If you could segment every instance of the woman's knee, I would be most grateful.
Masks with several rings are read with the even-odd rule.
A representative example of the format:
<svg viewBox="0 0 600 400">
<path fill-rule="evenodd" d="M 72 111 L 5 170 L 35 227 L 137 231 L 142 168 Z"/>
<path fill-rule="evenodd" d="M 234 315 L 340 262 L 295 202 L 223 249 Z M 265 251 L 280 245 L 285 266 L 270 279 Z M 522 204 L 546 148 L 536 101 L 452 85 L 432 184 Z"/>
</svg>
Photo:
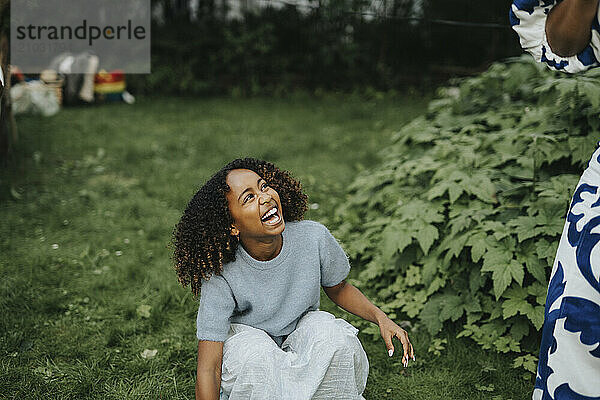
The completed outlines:
<svg viewBox="0 0 600 400">
<path fill-rule="evenodd" d="M 367 364 L 366 354 L 357 336 L 358 330 L 346 321 L 342 319 L 336 319 L 332 314 L 321 311 L 310 312 L 301 319 L 295 332 L 290 335 L 289 339 L 289 345 L 295 352 L 310 354 L 316 353 L 325 355 L 328 354 L 335 358 L 354 359 L 355 363 Z"/>
<path fill-rule="evenodd" d="M 369 368 L 369 364 L 367 356 L 357 335 L 358 330 L 345 321 L 340 319 L 334 319 L 336 320 L 326 321 L 314 327 L 314 332 L 313 341 L 315 348 L 312 350 L 322 353 L 328 353 L 331 357 L 331 366 L 335 366 L 336 370 L 335 374 L 344 373 L 350 374 L 354 380 L 356 393 L 362 393 L 365 389 Z M 355 390 L 350 387 L 346 389 Z"/>
<path fill-rule="evenodd" d="M 337 319 L 336 320 L 324 321 L 314 326 L 314 339 L 315 343 L 326 348 L 330 348 L 336 351 L 349 352 L 347 351 L 354 352 L 358 350 L 362 350 L 362 346 L 356 335 L 356 329 L 345 321 Z"/>
</svg>

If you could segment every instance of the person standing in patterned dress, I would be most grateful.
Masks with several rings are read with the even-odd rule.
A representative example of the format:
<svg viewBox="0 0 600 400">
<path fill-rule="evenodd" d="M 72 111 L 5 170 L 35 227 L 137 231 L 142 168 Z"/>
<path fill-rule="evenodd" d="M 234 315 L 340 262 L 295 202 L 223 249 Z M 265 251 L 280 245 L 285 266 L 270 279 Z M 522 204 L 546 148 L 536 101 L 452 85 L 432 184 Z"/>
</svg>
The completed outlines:
<svg viewBox="0 0 600 400">
<path fill-rule="evenodd" d="M 594 153 L 578 184 L 572 199 L 552 270 L 545 308 L 545 316 L 533 400 L 600 400 L 600 245 L 600 147 Z M 509 14 L 512 26 L 519 35 L 522 47 L 536 59 L 552 69 L 569 73 L 577 73 L 600 66 L 600 13 L 598 0 L 514 0 Z"/>
</svg>

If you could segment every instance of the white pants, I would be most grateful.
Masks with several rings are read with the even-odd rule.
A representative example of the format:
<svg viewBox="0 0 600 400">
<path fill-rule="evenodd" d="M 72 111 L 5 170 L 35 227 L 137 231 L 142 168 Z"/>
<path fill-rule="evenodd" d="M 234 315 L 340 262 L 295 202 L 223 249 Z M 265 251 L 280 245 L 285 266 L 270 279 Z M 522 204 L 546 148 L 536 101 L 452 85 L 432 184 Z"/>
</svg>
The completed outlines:
<svg viewBox="0 0 600 400">
<path fill-rule="evenodd" d="M 332 314 L 322 311 L 311 311 L 300 319 L 296 328 L 283 343 L 281 349 L 263 330 L 240 324 L 231 324 L 229 338 L 224 342 L 221 387 L 222 391 L 221 399 L 236 400 L 298 400 L 321 399 L 350 400 L 363 399 L 362 394 L 366 385 L 369 367 L 367 357 L 357 336 L 358 330 L 343 319 L 336 319 Z"/>
</svg>

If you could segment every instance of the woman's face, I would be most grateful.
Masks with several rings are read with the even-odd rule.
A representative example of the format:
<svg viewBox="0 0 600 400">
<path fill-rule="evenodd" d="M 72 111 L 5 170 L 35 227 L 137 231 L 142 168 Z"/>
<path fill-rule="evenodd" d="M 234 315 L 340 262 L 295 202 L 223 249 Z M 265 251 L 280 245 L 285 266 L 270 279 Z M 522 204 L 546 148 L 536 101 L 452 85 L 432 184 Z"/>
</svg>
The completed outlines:
<svg viewBox="0 0 600 400">
<path fill-rule="evenodd" d="M 253 171 L 246 169 L 236 169 L 229 172 L 225 181 L 231 189 L 226 195 L 228 201 L 230 213 L 234 221 L 234 228 L 232 234 L 239 232 L 240 239 L 249 238 L 257 239 L 276 236 L 281 234 L 285 227 L 280 199 L 276 190 L 269 186 L 265 180 Z"/>
</svg>

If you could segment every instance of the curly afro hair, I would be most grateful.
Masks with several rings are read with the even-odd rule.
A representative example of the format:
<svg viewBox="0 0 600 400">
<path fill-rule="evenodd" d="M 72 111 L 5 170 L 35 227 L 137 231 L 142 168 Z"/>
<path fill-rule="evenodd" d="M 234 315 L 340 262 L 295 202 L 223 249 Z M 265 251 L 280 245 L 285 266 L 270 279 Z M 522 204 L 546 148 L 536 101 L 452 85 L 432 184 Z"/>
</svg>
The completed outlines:
<svg viewBox="0 0 600 400">
<path fill-rule="evenodd" d="M 232 161 L 211 177 L 191 199 L 174 230 L 171 243 L 174 248 L 173 260 L 179 281 L 185 288 L 189 283 L 195 297 L 199 294 L 202 278 L 207 280 L 214 274 L 220 275 L 223 270 L 223 265 L 234 260 L 238 244 L 237 237 L 231 236 L 230 231 L 233 220 L 229 212 L 226 194 L 230 189 L 226 182 L 227 175 L 231 170 L 238 169 L 252 170 L 268 182 L 268 184 L 278 192 L 282 204 L 284 221 L 295 221 L 302 220 L 307 209 L 307 196 L 302 192 L 301 184 L 286 171 L 282 171 L 272 163 L 252 158 L 245 158 Z"/>
</svg>

